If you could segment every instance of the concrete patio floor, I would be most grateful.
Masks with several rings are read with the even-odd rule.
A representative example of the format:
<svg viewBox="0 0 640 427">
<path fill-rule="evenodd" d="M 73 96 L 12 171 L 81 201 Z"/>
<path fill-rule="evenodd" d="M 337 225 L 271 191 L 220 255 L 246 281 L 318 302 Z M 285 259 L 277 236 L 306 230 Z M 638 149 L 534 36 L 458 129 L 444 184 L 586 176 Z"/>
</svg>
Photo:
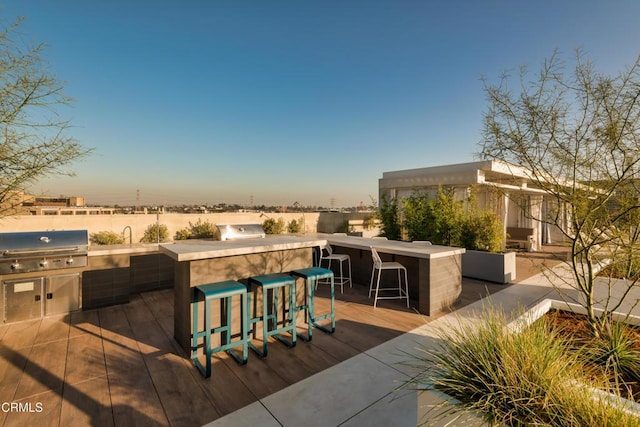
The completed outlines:
<svg viewBox="0 0 640 427">
<path fill-rule="evenodd" d="M 410 365 L 412 355 L 420 356 L 420 350 L 436 344 L 441 331 L 458 325 L 462 322 L 474 322 L 478 320 L 483 309 L 489 304 L 514 315 L 523 307 L 529 307 L 546 298 L 558 296 L 546 275 L 540 272 L 540 268 L 554 268 L 565 258 L 566 247 L 561 246 L 548 246 L 544 252 L 520 254 L 517 259 L 518 276 L 524 278 L 489 296 L 491 302 L 483 298 L 423 325 L 284 389 L 211 423 L 206 427 L 237 426 L 371 426 L 414 426 L 425 423 L 436 426 L 465 425 L 474 426 L 486 425 L 482 420 L 469 413 L 443 414 L 439 408 L 444 399 L 440 393 L 430 390 L 412 390 L 402 386 L 418 373 Z"/>
<path fill-rule="evenodd" d="M 418 373 L 403 363 L 411 359 L 406 354 L 419 354 L 419 348 L 429 347 L 437 342 L 438 331 L 465 322 L 476 322 L 488 301 L 480 300 L 439 318 L 360 354 L 209 424 L 206 426 L 299 426 L 413 426 L 426 422 L 430 425 L 471 425 L 485 425 L 470 413 L 459 419 L 454 415 L 440 417 L 433 407 L 442 402 L 443 398 L 439 393 L 429 390 L 419 391 L 404 389 L 400 387 Z M 537 274 L 491 295 L 491 304 L 513 314 L 521 307 L 529 307 L 543 299 L 556 294 L 544 274 Z"/>
</svg>

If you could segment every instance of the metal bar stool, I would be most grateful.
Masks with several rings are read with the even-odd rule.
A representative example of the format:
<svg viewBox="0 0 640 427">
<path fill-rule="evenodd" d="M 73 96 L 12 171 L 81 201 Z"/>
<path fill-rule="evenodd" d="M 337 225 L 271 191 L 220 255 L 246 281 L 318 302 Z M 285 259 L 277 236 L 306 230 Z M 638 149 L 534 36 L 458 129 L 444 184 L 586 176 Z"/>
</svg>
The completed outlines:
<svg viewBox="0 0 640 427">
<path fill-rule="evenodd" d="M 245 364 L 248 358 L 249 328 L 247 290 L 246 286 L 236 281 L 231 280 L 227 281 L 200 285 L 193 288 L 193 320 L 192 353 L 191 357 L 193 362 L 205 378 L 211 377 L 211 355 L 221 351 L 226 351 L 240 364 Z M 232 302 L 234 296 L 239 296 L 241 300 L 241 326 L 240 339 L 232 341 Z M 212 328 L 211 321 L 211 303 L 215 300 L 219 300 L 221 308 L 221 326 Z M 198 358 L 198 339 L 204 337 L 205 366 L 203 367 Z M 204 300 L 204 330 L 198 330 L 199 316 L 198 302 Z M 212 334 L 221 334 L 221 345 L 215 348 L 211 347 Z M 233 348 L 242 345 L 242 357 L 238 356 Z"/>
<path fill-rule="evenodd" d="M 319 267 L 310 267 L 308 268 L 298 269 L 290 272 L 291 275 L 297 278 L 302 278 L 305 280 L 306 294 L 305 304 L 295 307 L 296 312 L 303 310 L 307 311 L 306 320 L 308 327 L 308 336 L 299 335 L 304 341 L 312 341 L 313 326 L 331 335 L 335 330 L 335 301 L 334 274 L 332 270 Z M 330 291 L 331 307 L 329 312 L 325 314 L 317 316 L 315 313 L 314 300 L 314 294 L 317 280 L 326 278 L 330 279 Z M 318 324 L 317 321 L 331 319 L 331 324 L 330 328 Z"/>
<path fill-rule="evenodd" d="M 263 358 L 267 356 L 267 347 L 268 337 L 272 336 L 290 348 L 296 346 L 296 334 L 297 330 L 295 320 L 295 310 L 291 308 L 296 305 L 295 278 L 289 275 L 280 273 L 270 274 L 252 277 L 248 281 L 250 286 L 255 285 L 262 288 L 262 316 L 256 316 L 255 311 L 257 311 L 257 298 L 254 313 L 250 318 L 249 322 L 252 327 L 262 321 L 263 337 L 262 352 L 249 340 L 249 344 L 250 348 Z M 282 326 L 279 326 L 278 316 L 279 300 L 279 291 L 282 290 L 282 301 L 283 315 Z M 285 289 L 288 285 L 289 291 L 289 309 L 287 309 L 287 301 L 285 295 Z M 284 332 L 290 332 L 292 337 L 290 341 L 285 338 L 280 334 Z M 284 320 L 284 313 L 288 312 L 288 319 Z M 273 295 L 269 298 L 269 290 Z"/>
<path fill-rule="evenodd" d="M 369 291 L 369 297 L 370 299 L 373 290 L 375 274 L 378 273 L 375 289 L 374 302 L 374 308 L 376 308 L 377 302 L 380 299 L 406 299 L 407 308 L 409 308 L 409 296 L 407 270 L 403 265 L 397 262 L 383 262 L 375 247 L 371 247 L 371 251 L 373 262 L 372 274 L 371 277 Z M 380 281 L 383 270 L 397 270 L 398 280 L 398 286 L 395 288 L 392 287 L 380 288 Z M 398 295 L 379 296 L 379 291 L 389 291 L 394 290 L 398 292 Z M 404 272 L 405 289 L 402 288 L 401 272 Z"/>
<path fill-rule="evenodd" d="M 327 268 L 331 269 L 332 261 L 337 261 L 339 264 L 339 276 L 335 276 L 334 279 L 336 283 L 340 284 L 341 288 L 341 293 L 343 293 L 344 284 L 349 283 L 349 286 L 352 287 L 351 270 L 351 265 L 350 256 L 347 254 L 338 254 L 334 253 L 330 244 L 328 244 L 320 248 L 320 259 L 319 266 L 322 266 L 322 262 L 326 260 L 328 263 Z M 348 269 L 348 276 L 345 276 L 343 270 L 343 263 L 347 261 Z M 316 281 L 316 287 L 318 283 L 328 284 L 328 280 Z M 327 251 L 327 255 L 323 255 L 323 251 Z"/>
</svg>

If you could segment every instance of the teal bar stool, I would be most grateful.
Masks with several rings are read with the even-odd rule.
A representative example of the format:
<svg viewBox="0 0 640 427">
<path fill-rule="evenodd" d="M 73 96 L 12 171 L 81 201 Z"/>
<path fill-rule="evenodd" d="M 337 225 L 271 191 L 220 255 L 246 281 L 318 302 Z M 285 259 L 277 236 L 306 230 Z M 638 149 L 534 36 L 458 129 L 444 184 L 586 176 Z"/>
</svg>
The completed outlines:
<svg viewBox="0 0 640 427">
<path fill-rule="evenodd" d="M 211 355 L 221 351 L 227 352 L 240 364 L 244 365 L 248 358 L 249 330 L 248 299 L 246 286 L 236 281 L 231 280 L 197 286 L 193 288 L 193 324 L 192 347 L 192 361 L 206 379 L 211 376 Z M 232 301 L 234 296 L 239 296 L 241 300 L 241 326 L 240 339 L 232 340 Z M 221 311 L 221 326 L 212 328 L 211 321 L 211 303 L 216 300 L 220 301 Z M 203 367 L 198 358 L 198 340 L 204 337 L 205 366 Z M 198 301 L 204 301 L 204 329 L 199 331 L 199 312 Z M 211 347 L 212 334 L 221 334 L 221 345 L 215 348 Z M 242 356 L 238 356 L 233 349 L 238 346 L 242 346 Z"/>
<path fill-rule="evenodd" d="M 308 336 L 299 335 L 303 340 L 312 341 L 313 326 L 331 335 L 335 330 L 335 301 L 334 274 L 332 270 L 319 267 L 310 267 L 291 271 L 290 274 L 295 277 L 304 279 L 306 288 L 306 299 L 305 304 L 296 307 L 296 312 L 304 310 L 307 312 L 306 321 L 308 325 Z M 330 295 L 331 307 L 328 313 L 321 315 L 316 315 L 315 311 L 314 296 L 317 281 L 323 279 L 329 279 L 330 289 Z M 330 318 L 330 328 L 321 325 L 316 322 Z"/>
<path fill-rule="evenodd" d="M 253 329 L 255 324 L 262 322 L 263 335 L 263 342 L 261 351 L 249 340 L 249 346 L 254 351 L 262 358 L 266 357 L 268 351 L 267 347 L 268 337 L 272 336 L 290 348 L 296 346 L 296 334 L 295 311 L 290 308 L 295 306 L 296 300 L 295 278 L 287 274 L 275 273 L 248 278 L 248 282 L 250 286 L 255 285 L 262 288 L 262 316 L 256 316 L 255 311 L 257 311 L 257 301 L 253 316 L 250 317 L 250 324 Z M 279 296 L 279 291 L 282 291 L 282 309 L 283 313 L 282 326 L 278 320 Z M 285 297 L 285 293 L 287 286 L 289 293 L 289 309 L 287 309 L 287 302 Z M 281 334 L 285 332 L 291 333 L 291 340 L 287 340 Z M 288 313 L 288 319 L 284 320 L 284 313 Z M 271 299 L 268 293 L 272 293 Z"/>
</svg>

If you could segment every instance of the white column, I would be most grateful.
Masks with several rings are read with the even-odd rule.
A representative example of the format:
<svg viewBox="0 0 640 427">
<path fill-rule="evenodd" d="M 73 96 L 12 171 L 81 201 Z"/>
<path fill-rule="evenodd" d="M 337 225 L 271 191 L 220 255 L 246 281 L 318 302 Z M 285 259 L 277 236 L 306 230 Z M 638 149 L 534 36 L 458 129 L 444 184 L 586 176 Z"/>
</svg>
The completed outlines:
<svg viewBox="0 0 640 427">
<path fill-rule="evenodd" d="M 502 196 L 501 211 L 500 213 L 503 224 L 503 237 L 502 250 L 506 249 L 507 230 L 507 226 L 509 207 L 509 194 L 505 192 Z"/>
</svg>

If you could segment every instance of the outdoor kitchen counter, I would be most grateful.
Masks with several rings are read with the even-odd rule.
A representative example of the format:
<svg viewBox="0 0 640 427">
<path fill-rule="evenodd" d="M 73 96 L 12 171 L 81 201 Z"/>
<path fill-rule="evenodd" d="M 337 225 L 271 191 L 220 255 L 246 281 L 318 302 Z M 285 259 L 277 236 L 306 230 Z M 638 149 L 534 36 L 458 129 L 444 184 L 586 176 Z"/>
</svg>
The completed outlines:
<svg viewBox="0 0 640 427">
<path fill-rule="evenodd" d="M 427 245 L 401 241 L 372 238 L 366 238 L 354 236 L 350 236 L 325 234 L 317 234 L 318 238 L 322 236 L 333 246 L 337 246 L 358 249 L 364 249 L 368 250 L 373 245 L 379 252 L 412 257 L 432 259 L 464 254 L 465 252 L 464 248 L 435 245 Z"/>
<path fill-rule="evenodd" d="M 276 235 L 263 238 L 253 238 L 234 240 L 219 241 L 205 240 L 188 240 L 171 243 L 161 244 L 159 250 L 169 256 L 176 261 L 181 262 L 252 254 L 276 251 L 316 247 L 325 244 L 327 241 L 326 237 L 311 237 L 291 235 Z"/>
<path fill-rule="evenodd" d="M 174 260 L 174 337 L 188 355 L 191 347 L 190 339 L 192 332 L 192 288 L 199 285 L 228 280 L 246 281 L 249 277 L 273 273 L 288 272 L 293 270 L 313 266 L 313 248 L 325 244 L 327 240 L 314 236 L 279 235 L 262 238 L 251 238 L 220 241 L 200 240 L 182 241 L 160 245 L 160 252 Z M 239 313 L 239 307 L 234 306 L 233 311 Z M 238 330 L 234 324 L 234 332 Z"/>
<path fill-rule="evenodd" d="M 384 261 L 392 261 L 399 262 L 407 268 L 409 281 L 409 292 L 411 299 L 417 301 L 419 312 L 426 315 L 434 315 L 450 307 L 458 298 L 462 289 L 461 255 L 466 251 L 462 248 L 434 245 L 426 245 L 400 241 L 340 235 L 317 235 L 326 237 L 336 253 L 350 254 L 352 266 L 352 278 L 355 283 L 369 285 L 373 266 L 370 248 L 375 247 Z M 397 277 L 394 272 L 383 272 L 381 283 L 385 282 L 389 285 L 397 283 Z"/>
<path fill-rule="evenodd" d="M 384 260 L 401 262 L 407 269 L 409 277 L 409 292 L 412 299 L 418 303 L 418 310 L 425 315 L 434 315 L 446 309 L 456 301 L 462 290 L 461 259 L 465 249 L 433 245 L 428 246 L 396 241 L 327 234 L 303 235 L 282 235 L 222 241 L 197 240 L 160 244 L 159 251 L 173 259 L 175 268 L 174 285 L 174 336 L 186 352 L 190 349 L 192 288 L 199 285 L 226 280 L 245 280 L 253 276 L 290 271 L 311 266 L 313 262 L 314 248 L 329 243 L 335 247 L 335 253 L 349 253 L 352 263 L 352 277 L 355 284 L 368 286 L 373 266 L 370 247 L 375 246 Z M 396 277 L 386 276 L 386 271 L 381 280 L 395 283 Z"/>
<path fill-rule="evenodd" d="M 88 257 L 94 257 L 114 255 L 122 255 L 141 254 L 158 252 L 159 249 L 158 244 L 143 244 L 138 243 L 131 245 L 127 244 L 111 245 L 89 245 Z"/>
</svg>

